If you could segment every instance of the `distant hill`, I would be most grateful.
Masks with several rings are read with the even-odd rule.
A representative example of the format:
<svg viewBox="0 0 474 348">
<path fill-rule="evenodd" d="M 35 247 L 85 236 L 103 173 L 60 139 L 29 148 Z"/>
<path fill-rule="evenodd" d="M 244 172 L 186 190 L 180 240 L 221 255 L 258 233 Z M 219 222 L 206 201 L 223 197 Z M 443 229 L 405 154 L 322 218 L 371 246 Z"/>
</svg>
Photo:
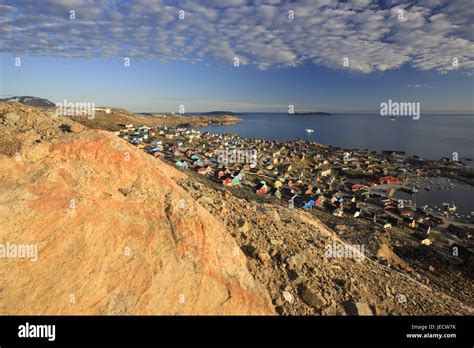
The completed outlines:
<svg viewBox="0 0 474 348">
<path fill-rule="evenodd" d="M 26 105 L 38 107 L 54 107 L 56 104 L 46 99 L 30 96 L 15 96 L 13 97 L 0 99 L 0 101 L 3 101 L 18 102 Z"/>
</svg>

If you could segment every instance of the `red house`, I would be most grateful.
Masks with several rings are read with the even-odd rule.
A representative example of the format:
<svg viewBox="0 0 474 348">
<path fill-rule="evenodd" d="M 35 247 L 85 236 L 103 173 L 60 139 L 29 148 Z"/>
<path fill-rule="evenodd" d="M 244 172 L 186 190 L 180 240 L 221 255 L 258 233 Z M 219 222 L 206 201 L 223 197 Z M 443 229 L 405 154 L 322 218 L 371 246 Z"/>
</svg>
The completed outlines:
<svg viewBox="0 0 474 348">
<path fill-rule="evenodd" d="M 399 180 L 400 179 L 390 176 L 386 176 L 381 178 L 380 177 L 379 182 L 380 184 L 389 183 L 398 182 Z"/>
<path fill-rule="evenodd" d="M 225 178 L 223 181 L 222 179 L 222 183 L 224 186 L 228 186 L 232 185 L 232 178 L 230 177 Z"/>
<path fill-rule="evenodd" d="M 358 184 L 354 184 L 353 186 L 352 184 L 352 191 L 367 190 L 367 186 Z"/>
</svg>

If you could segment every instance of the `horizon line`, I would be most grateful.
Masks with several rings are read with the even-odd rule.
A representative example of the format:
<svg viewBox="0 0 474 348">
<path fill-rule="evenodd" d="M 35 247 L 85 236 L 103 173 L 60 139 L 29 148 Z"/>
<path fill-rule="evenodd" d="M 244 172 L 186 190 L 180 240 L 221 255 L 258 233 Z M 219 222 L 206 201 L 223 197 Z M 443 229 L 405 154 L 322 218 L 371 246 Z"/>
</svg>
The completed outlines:
<svg viewBox="0 0 474 348">
<path fill-rule="evenodd" d="M 125 109 L 132 113 L 137 114 L 143 113 L 156 114 L 164 114 L 187 115 L 200 114 L 219 111 L 221 110 L 199 111 L 194 111 L 182 113 L 170 111 L 135 111 L 127 109 L 122 107 L 117 107 L 120 108 Z M 295 112 L 296 116 L 299 113 L 311 113 L 324 112 L 332 115 L 333 114 L 375 114 L 379 115 L 381 111 L 302 111 L 300 112 Z M 237 114 L 250 114 L 248 113 L 257 114 L 285 114 L 292 115 L 287 112 L 279 111 L 235 111 L 225 110 L 230 113 Z M 474 111 L 435 111 L 431 110 L 422 114 L 426 115 L 445 114 L 451 114 L 474 115 Z M 115 108 L 116 107 L 110 106 L 98 106 L 103 107 Z"/>
</svg>

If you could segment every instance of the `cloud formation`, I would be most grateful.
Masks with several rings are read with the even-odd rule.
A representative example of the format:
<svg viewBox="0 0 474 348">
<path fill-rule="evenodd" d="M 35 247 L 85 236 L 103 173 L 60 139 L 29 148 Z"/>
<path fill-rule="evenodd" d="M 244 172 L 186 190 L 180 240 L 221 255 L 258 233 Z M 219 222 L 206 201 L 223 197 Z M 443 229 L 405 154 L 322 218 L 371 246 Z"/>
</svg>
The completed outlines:
<svg viewBox="0 0 474 348">
<path fill-rule="evenodd" d="M 197 63 L 233 65 L 237 56 L 241 65 L 250 64 L 262 69 L 278 67 L 294 67 L 307 62 L 326 67 L 368 73 L 400 68 L 405 65 L 421 70 L 435 70 L 441 73 L 459 69 L 471 75 L 474 69 L 473 8 L 471 0 L 419 0 L 411 4 L 388 1 L 382 5 L 377 0 L 355 0 L 351 1 L 317 0 L 286 1 L 282 0 L 136 0 L 132 1 L 110 0 L 5 0 L 0 10 L 0 51 L 17 55 L 68 57 L 110 57 L 165 61 L 180 60 Z M 76 19 L 69 19 L 73 10 Z"/>
</svg>

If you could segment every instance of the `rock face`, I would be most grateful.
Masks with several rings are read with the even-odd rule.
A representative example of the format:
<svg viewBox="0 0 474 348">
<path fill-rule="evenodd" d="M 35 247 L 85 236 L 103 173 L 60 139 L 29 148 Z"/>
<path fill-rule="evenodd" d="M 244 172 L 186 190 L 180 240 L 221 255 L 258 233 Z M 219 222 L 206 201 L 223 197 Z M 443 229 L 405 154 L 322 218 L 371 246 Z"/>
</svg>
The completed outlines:
<svg viewBox="0 0 474 348">
<path fill-rule="evenodd" d="M 23 144 L 17 157 L 0 153 L 0 245 L 36 245 L 38 249 L 37 260 L 15 257 L 0 257 L 0 314 L 34 315 L 39 314 L 197 314 L 251 314 L 258 315 L 275 314 L 267 291 L 255 281 L 248 271 L 245 257 L 224 226 L 193 200 L 189 194 L 175 183 L 173 178 L 181 178 L 185 175 L 146 154 L 106 131 L 85 130 L 80 133 L 65 132 L 50 141 Z M 61 119 L 56 119 L 57 126 L 61 128 Z M 0 115 L 5 111 L 0 103 Z"/>
</svg>

